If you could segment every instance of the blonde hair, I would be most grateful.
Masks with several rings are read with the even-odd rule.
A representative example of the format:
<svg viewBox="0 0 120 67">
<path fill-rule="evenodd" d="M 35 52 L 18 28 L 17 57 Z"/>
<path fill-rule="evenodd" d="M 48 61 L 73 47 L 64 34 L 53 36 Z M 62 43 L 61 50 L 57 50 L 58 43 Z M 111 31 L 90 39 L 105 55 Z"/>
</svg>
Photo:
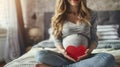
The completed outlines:
<svg viewBox="0 0 120 67">
<path fill-rule="evenodd" d="M 65 21 L 68 14 L 68 13 L 70 6 L 70 5 L 67 0 L 57 0 L 55 11 L 55 13 L 53 17 L 52 16 L 52 21 L 51 25 L 53 30 L 53 34 L 55 38 L 59 38 L 57 37 L 62 35 L 62 30 L 64 21 Z M 90 14 L 89 10 L 86 5 L 86 0 L 81 0 L 79 7 L 79 15 L 80 21 L 83 21 L 88 23 L 88 25 L 91 25 L 89 21 L 90 21 Z"/>
</svg>

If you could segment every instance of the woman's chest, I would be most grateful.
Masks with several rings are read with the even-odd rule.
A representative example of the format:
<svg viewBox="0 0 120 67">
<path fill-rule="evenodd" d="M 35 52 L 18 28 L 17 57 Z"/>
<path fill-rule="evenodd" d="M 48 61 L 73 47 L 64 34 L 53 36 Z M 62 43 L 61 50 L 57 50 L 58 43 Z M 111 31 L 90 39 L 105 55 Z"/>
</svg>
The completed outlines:
<svg viewBox="0 0 120 67">
<path fill-rule="evenodd" d="M 89 29 L 90 27 L 84 23 L 79 24 L 75 24 L 71 22 L 67 21 L 69 22 L 64 23 L 62 33 L 64 34 L 68 34 L 81 33 L 85 33 L 85 31 L 89 31 Z"/>
</svg>

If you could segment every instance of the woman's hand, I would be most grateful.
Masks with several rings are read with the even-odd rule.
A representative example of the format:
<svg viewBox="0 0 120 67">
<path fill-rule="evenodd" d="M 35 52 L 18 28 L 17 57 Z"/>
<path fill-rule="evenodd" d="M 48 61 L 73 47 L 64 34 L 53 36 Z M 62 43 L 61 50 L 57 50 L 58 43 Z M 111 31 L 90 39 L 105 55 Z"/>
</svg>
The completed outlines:
<svg viewBox="0 0 120 67">
<path fill-rule="evenodd" d="M 56 46 L 60 52 L 62 54 L 63 54 L 64 57 L 74 62 L 77 62 L 75 60 L 68 55 L 67 54 L 67 53 L 63 47 L 62 45 L 57 45 L 59 46 Z"/>
<path fill-rule="evenodd" d="M 60 51 L 63 55 L 64 57 L 74 62 L 76 62 L 76 60 L 75 60 L 71 57 L 68 55 L 67 56 L 67 51 L 66 53 L 65 49 L 61 49 Z"/>
<path fill-rule="evenodd" d="M 84 59 L 90 55 L 86 54 L 85 55 L 78 57 L 77 61 L 83 60 Z"/>
<path fill-rule="evenodd" d="M 67 51 L 66 53 L 65 49 L 59 49 L 60 53 L 63 54 L 64 57 L 74 62 L 76 62 L 76 60 L 75 60 L 71 57 L 68 55 L 67 56 Z"/>
<path fill-rule="evenodd" d="M 93 49 L 87 49 L 85 53 L 86 54 L 90 55 L 92 53 Z"/>
<path fill-rule="evenodd" d="M 95 44 L 91 44 L 90 48 L 87 49 L 85 53 L 85 55 L 78 57 L 78 60 L 76 61 L 79 61 L 83 59 L 84 59 L 89 56 L 96 47 L 96 45 Z"/>
<path fill-rule="evenodd" d="M 63 52 L 65 53 L 62 53 L 64 57 L 74 62 L 76 62 L 76 60 L 75 60 L 71 57 L 68 55 L 67 56 L 67 52 Z"/>
<path fill-rule="evenodd" d="M 83 60 L 84 59 L 90 55 L 93 50 L 94 49 L 87 49 L 84 55 L 79 57 L 78 57 L 77 61 Z"/>
</svg>

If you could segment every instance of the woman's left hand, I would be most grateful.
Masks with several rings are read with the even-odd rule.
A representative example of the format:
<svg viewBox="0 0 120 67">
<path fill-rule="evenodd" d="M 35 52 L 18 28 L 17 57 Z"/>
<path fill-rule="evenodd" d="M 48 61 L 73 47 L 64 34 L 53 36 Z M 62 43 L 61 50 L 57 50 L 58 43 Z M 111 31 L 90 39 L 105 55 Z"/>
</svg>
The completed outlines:
<svg viewBox="0 0 120 67">
<path fill-rule="evenodd" d="M 87 49 L 85 53 L 86 54 L 90 55 L 92 53 L 93 49 Z"/>
<path fill-rule="evenodd" d="M 78 57 L 78 60 L 76 61 L 79 61 L 83 59 L 84 59 L 89 56 L 96 47 L 97 46 L 93 43 L 94 44 L 91 44 L 90 48 L 88 48 L 83 56 Z"/>
<path fill-rule="evenodd" d="M 78 57 L 77 61 L 83 60 L 84 59 L 90 55 L 93 50 L 94 49 L 87 49 L 84 55 L 79 57 Z"/>
</svg>

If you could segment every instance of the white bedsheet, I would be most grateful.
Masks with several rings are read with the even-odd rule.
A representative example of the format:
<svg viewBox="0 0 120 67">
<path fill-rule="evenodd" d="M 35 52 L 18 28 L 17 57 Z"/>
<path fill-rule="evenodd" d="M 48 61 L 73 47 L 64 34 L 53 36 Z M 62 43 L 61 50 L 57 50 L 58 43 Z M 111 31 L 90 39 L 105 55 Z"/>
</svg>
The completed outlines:
<svg viewBox="0 0 120 67">
<path fill-rule="evenodd" d="M 4 67 L 34 67 L 34 64 L 36 64 L 34 56 L 35 55 L 37 51 L 42 50 L 44 49 L 41 48 L 32 48 L 31 50 L 22 56 L 17 59 L 16 59 L 11 62 L 7 63 Z M 120 67 L 120 48 L 119 50 L 109 49 L 96 49 L 92 52 L 95 53 L 104 52 L 112 54 L 115 58 L 116 60 L 116 66 L 114 67 Z M 56 48 L 52 49 L 54 48 L 45 48 L 46 50 L 50 50 L 57 51 L 57 49 Z"/>
</svg>

